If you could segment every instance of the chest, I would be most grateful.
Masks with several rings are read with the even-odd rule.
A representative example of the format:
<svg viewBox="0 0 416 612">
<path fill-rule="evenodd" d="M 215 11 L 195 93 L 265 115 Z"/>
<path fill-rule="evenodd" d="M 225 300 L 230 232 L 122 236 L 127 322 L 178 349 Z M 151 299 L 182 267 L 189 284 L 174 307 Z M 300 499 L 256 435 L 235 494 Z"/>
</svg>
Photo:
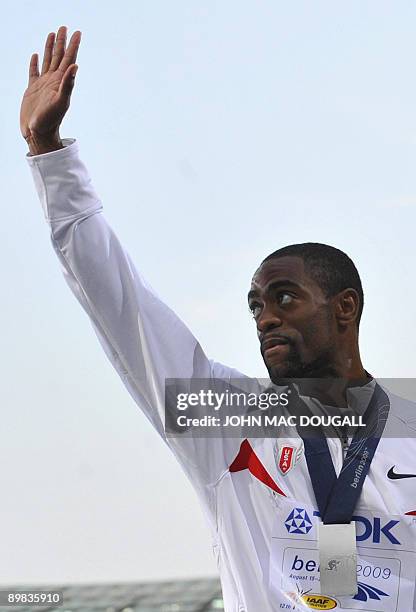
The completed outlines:
<svg viewBox="0 0 416 612">
<path fill-rule="evenodd" d="M 279 497 L 312 506 L 316 506 L 315 495 L 312 486 L 305 455 L 303 441 L 299 438 L 283 438 L 267 439 L 246 441 L 246 461 L 241 463 L 238 470 L 231 472 L 230 477 L 224 484 L 223 494 L 234 493 L 241 502 L 250 500 L 257 505 L 261 498 L 261 504 L 269 504 L 271 511 L 279 502 Z M 416 441 L 410 438 L 402 439 L 385 438 L 381 440 L 374 457 L 355 510 L 378 510 L 383 513 L 402 514 L 416 514 Z M 330 438 L 327 443 L 336 473 L 338 476 L 344 461 L 344 453 L 340 439 Z"/>
</svg>

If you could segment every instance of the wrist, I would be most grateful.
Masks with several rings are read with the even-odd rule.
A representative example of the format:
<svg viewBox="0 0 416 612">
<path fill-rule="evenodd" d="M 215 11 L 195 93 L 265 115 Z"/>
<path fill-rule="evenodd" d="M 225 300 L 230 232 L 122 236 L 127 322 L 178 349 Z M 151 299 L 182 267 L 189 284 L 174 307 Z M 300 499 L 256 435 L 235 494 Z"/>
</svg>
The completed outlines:
<svg viewBox="0 0 416 612">
<path fill-rule="evenodd" d="M 48 134 L 38 134 L 34 132 L 30 132 L 29 134 L 25 139 L 28 145 L 29 149 L 31 155 L 38 155 L 46 153 L 64 148 L 58 131 Z"/>
</svg>

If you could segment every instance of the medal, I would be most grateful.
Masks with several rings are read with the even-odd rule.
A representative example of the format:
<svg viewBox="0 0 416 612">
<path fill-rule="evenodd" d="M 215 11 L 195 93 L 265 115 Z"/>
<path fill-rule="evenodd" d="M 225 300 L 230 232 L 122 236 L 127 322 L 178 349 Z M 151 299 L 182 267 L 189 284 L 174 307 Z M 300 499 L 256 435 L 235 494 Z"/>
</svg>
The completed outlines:
<svg viewBox="0 0 416 612">
<path fill-rule="evenodd" d="M 304 438 L 305 456 L 321 520 L 318 530 L 318 540 L 320 567 L 321 592 L 328 592 L 340 596 L 357 594 L 357 561 L 355 525 L 351 520 L 366 477 L 386 423 L 389 409 L 389 401 L 387 395 L 377 384 L 365 415 L 365 427 L 358 431 L 353 439 L 344 461 L 339 477 L 337 478 L 330 454 L 326 437 Z"/>
<path fill-rule="evenodd" d="M 358 591 L 357 574 L 356 526 L 354 522 L 347 524 L 318 524 L 318 539 L 320 574 L 320 587 L 322 593 L 331 593 L 338 596 L 347 595 L 356 595 Z"/>
</svg>

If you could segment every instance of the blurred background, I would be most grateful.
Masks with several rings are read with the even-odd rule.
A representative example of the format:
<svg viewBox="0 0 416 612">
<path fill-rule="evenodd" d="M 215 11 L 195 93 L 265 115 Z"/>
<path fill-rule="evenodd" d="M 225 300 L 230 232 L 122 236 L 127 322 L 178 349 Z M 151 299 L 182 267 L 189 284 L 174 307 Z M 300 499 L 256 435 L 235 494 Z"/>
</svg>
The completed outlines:
<svg viewBox="0 0 416 612">
<path fill-rule="evenodd" d="M 282 245 L 315 240 L 342 248 L 352 257 L 362 276 L 366 300 L 361 328 L 361 344 L 365 368 L 378 377 L 414 377 L 414 273 L 416 93 L 414 74 L 416 5 L 409 1 L 296 2 L 231 0 L 227 2 L 147 1 L 35 3 L 23 0 L 3 6 L 0 165 L 3 205 L 0 247 L 2 290 L 2 391 L 0 463 L 1 508 L 0 512 L 1 584 L 109 584 L 213 578 L 217 575 L 208 531 L 194 492 L 165 445 L 143 417 L 107 361 L 86 316 L 64 283 L 25 158 L 27 148 L 19 129 L 19 107 L 27 82 L 29 58 L 36 50 L 42 58 L 46 35 L 64 24 L 83 33 L 72 105 L 60 135 L 76 138 L 108 218 L 144 276 L 198 337 L 208 356 L 254 376 L 266 376 L 246 299 L 250 278 L 263 257 Z"/>
</svg>

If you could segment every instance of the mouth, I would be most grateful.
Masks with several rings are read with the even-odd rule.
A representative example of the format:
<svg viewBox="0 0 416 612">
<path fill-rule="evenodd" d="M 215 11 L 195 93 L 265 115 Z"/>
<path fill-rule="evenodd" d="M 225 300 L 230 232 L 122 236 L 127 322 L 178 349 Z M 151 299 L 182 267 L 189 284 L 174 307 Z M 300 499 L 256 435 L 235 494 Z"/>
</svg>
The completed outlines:
<svg viewBox="0 0 416 612">
<path fill-rule="evenodd" d="M 289 351 L 289 345 L 286 341 L 286 343 L 277 344 L 268 348 L 263 352 L 263 356 L 264 360 L 267 365 L 273 365 L 274 362 L 280 362 L 284 356 L 286 356 Z"/>
<path fill-rule="evenodd" d="M 287 346 L 289 343 L 288 339 L 282 336 L 276 336 L 268 336 L 262 340 L 261 345 L 261 351 L 263 355 L 265 355 L 276 349 L 277 350 Z"/>
<path fill-rule="evenodd" d="M 286 358 L 290 348 L 290 343 L 288 339 L 279 335 L 268 335 L 261 341 L 261 352 L 266 366 L 269 367 L 276 365 Z"/>
</svg>

